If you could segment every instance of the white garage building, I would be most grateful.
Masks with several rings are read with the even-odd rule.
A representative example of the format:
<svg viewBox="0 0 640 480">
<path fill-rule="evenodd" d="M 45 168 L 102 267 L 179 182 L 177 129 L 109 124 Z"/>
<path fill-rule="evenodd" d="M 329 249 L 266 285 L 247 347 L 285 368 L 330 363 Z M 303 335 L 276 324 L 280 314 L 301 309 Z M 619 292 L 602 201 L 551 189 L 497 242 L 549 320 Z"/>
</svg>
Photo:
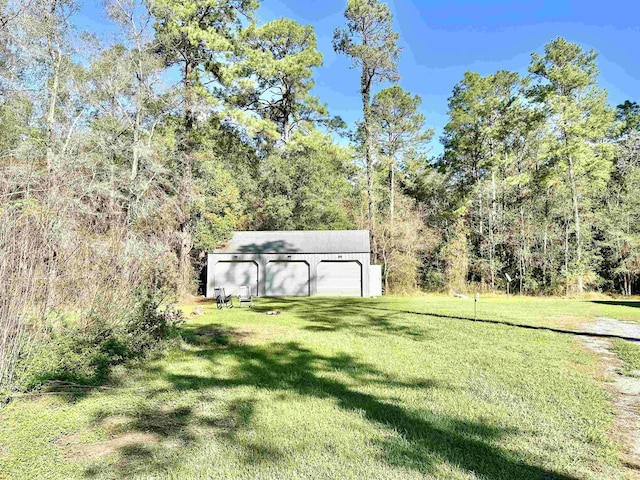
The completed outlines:
<svg viewBox="0 0 640 480">
<path fill-rule="evenodd" d="M 207 277 L 207 297 L 213 297 L 214 287 L 224 287 L 227 294 L 237 295 L 241 285 L 251 285 L 252 295 L 263 296 L 360 296 L 367 297 L 375 293 L 370 291 L 370 250 L 369 232 L 365 229 L 344 231 L 267 231 L 235 232 L 230 241 L 222 248 L 208 254 Z M 375 277 L 379 271 L 372 269 Z"/>
</svg>

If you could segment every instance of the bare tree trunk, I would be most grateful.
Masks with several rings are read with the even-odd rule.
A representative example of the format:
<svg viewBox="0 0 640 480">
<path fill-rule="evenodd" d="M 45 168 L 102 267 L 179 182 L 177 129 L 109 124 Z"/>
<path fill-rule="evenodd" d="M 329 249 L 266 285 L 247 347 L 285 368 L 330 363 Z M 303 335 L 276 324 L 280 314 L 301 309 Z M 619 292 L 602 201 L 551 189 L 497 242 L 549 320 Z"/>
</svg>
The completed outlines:
<svg viewBox="0 0 640 480">
<path fill-rule="evenodd" d="M 373 253 L 372 262 L 376 261 L 376 256 L 375 217 L 374 182 L 373 161 L 373 155 L 371 141 L 372 136 L 371 131 L 370 80 L 363 67 L 361 78 L 361 88 L 364 122 L 364 147 L 368 204 L 368 215 L 370 234 L 371 245 Z"/>
<path fill-rule="evenodd" d="M 565 223 L 565 237 L 564 254 L 565 284 L 565 288 L 567 297 L 569 294 L 569 224 L 568 219 Z"/>
<path fill-rule="evenodd" d="M 47 187 L 49 191 L 48 201 L 54 203 L 58 197 L 57 192 L 58 191 L 54 161 L 55 121 L 55 116 L 59 94 L 60 74 L 62 59 L 62 53 L 59 47 L 55 47 L 50 37 L 49 39 L 49 53 L 51 57 L 51 64 L 52 68 L 51 75 L 49 79 L 49 96 L 47 108 L 46 125 L 46 153 Z M 45 309 L 53 302 L 54 285 L 57 277 L 56 260 L 57 253 L 53 245 L 49 250 L 51 266 L 48 272 L 47 279 L 47 285 L 45 301 Z M 53 2 L 51 8 L 51 13 L 54 17 L 57 2 Z"/>
<path fill-rule="evenodd" d="M 547 256 L 548 234 L 548 226 L 545 221 L 543 240 L 543 249 L 542 272 L 542 283 L 545 288 L 547 285 Z"/>
<path fill-rule="evenodd" d="M 183 172 L 178 191 L 180 216 L 179 223 L 179 250 L 178 254 L 180 278 L 180 290 L 183 292 L 187 291 L 191 280 L 191 268 L 189 257 L 192 246 L 192 238 L 190 208 L 191 187 L 192 179 L 192 133 L 194 126 L 193 99 L 193 64 L 188 60 L 185 64 L 184 77 L 185 110 L 184 119 L 184 132 L 182 140 L 182 160 Z"/>
<path fill-rule="evenodd" d="M 571 193 L 572 196 L 573 212 L 575 231 L 576 245 L 576 259 L 578 270 L 578 283 L 577 287 L 578 293 L 582 293 L 584 288 L 583 281 L 582 252 L 580 224 L 577 190 L 575 178 L 574 166 L 572 157 L 569 154 L 568 159 Z"/>
<path fill-rule="evenodd" d="M 631 296 L 632 292 L 631 291 L 632 282 L 632 278 L 631 274 L 627 274 L 626 277 L 626 294 L 627 296 Z"/>
<path fill-rule="evenodd" d="M 546 287 L 548 283 L 548 274 L 547 270 L 548 262 L 547 254 L 548 250 L 549 222 L 549 194 L 548 189 L 545 193 L 544 208 L 544 223 L 543 246 L 543 286 Z"/>
<path fill-rule="evenodd" d="M 111 215 L 115 211 L 116 197 L 116 191 L 115 168 L 115 164 L 111 163 L 109 167 L 109 177 L 110 181 L 109 182 L 110 186 L 109 205 L 109 214 Z"/>
<path fill-rule="evenodd" d="M 480 218 L 479 233 L 480 239 L 479 250 L 480 258 L 484 260 L 485 256 L 484 241 L 484 211 L 483 192 L 482 187 L 479 192 L 479 210 Z M 485 284 L 485 278 L 483 269 L 480 269 L 480 282 L 483 288 Z"/>
<path fill-rule="evenodd" d="M 491 207 L 489 217 L 489 258 L 491 282 L 491 286 L 492 290 L 495 290 L 496 273 L 495 270 L 495 224 L 497 213 L 496 214 L 497 195 L 497 191 L 495 175 L 495 171 L 492 170 L 491 177 Z"/>
<path fill-rule="evenodd" d="M 62 54 L 59 48 L 53 49 L 53 46 L 51 51 L 52 63 L 52 71 L 50 81 L 49 98 L 46 121 L 46 162 L 47 172 L 50 176 L 53 172 L 54 142 L 54 136 L 55 114 L 58 96 L 60 71 L 62 58 Z"/>
<path fill-rule="evenodd" d="M 388 282 L 388 264 L 386 256 L 383 256 L 383 261 L 384 281 L 384 293 L 385 295 L 389 295 Z"/>
<path fill-rule="evenodd" d="M 283 149 L 290 141 L 290 132 L 291 126 L 290 122 L 289 113 L 286 106 L 290 99 L 291 93 L 287 86 L 283 96 L 283 100 L 285 111 L 283 112 L 282 125 L 281 140 L 283 144 Z"/>
<path fill-rule="evenodd" d="M 141 114 L 139 104 L 136 108 L 134 123 L 133 136 L 132 154 L 131 177 L 131 181 L 135 180 L 137 175 L 139 166 L 140 148 L 139 144 L 140 142 L 140 130 Z"/>
<path fill-rule="evenodd" d="M 519 288 L 521 295 L 523 292 L 523 286 L 525 274 L 525 263 L 526 241 L 525 227 L 524 214 L 524 209 L 522 205 L 520 207 L 520 242 L 521 240 L 520 257 Z"/>
<path fill-rule="evenodd" d="M 394 217 L 394 212 L 395 190 L 395 172 L 394 163 L 392 159 L 390 162 L 389 174 L 390 188 L 390 220 L 393 221 Z"/>
</svg>

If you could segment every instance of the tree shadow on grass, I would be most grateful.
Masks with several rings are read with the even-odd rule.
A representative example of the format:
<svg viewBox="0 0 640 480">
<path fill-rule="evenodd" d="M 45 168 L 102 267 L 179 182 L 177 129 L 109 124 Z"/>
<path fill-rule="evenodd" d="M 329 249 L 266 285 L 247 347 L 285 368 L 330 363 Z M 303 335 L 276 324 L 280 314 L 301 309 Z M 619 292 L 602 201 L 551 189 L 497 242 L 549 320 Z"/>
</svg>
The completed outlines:
<svg viewBox="0 0 640 480">
<path fill-rule="evenodd" d="M 217 388 L 249 387 L 311 398 L 331 400 L 341 410 L 356 413 L 367 421 L 384 429 L 389 433 L 381 443 L 382 459 L 390 465 L 411 469 L 426 474 L 435 472 L 437 462 L 443 461 L 484 478 L 501 479 L 561 479 L 568 480 L 574 478 L 530 464 L 514 452 L 503 449 L 495 444 L 503 437 L 516 431 L 485 423 L 434 414 L 426 410 L 406 408 L 399 405 L 393 399 L 376 396 L 363 390 L 370 384 L 414 389 L 451 388 L 428 379 L 417 379 L 407 382 L 400 381 L 347 354 L 331 356 L 319 355 L 295 342 L 260 345 L 248 345 L 231 329 L 226 329 L 218 325 L 208 325 L 192 330 L 184 336 L 192 344 L 186 354 L 206 359 L 214 365 L 225 364 L 228 369 L 223 377 L 171 373 L 166 372 L 161 375 L 172 386 L 165 391 L 156 393 L 206 391 Z M 257 440 L 250 445 L 237 439 L 236 432 L 250 424 L 254 407 L 245 405 L 242 422 L 228 432 L 223 433 L 230 442 L 236 440 L 248 452 L 242 458 L 242 462 L 262 461 L 277 462 L 282 453 Z M 187 425 L 200 422 L 193 411 L 184 411 L 178 423 L 167 429 L 155 430 L 160 435 L 168 438 Z M 121 453 L 131 462 L 144 463 L 148 453 L 142 448 L 130 449 Z M 153 412 L 143 411 L 131 426 L 135 429 L 149 430 L 148 418 L 153 418 Z M 166 465 L 151 467 L 166 469 Z"/>
<path fill-rule="evenodd" d="M 93 423 L 106 431 L 108 440 L 87 446 L 97 459 L 117 452 L 117 462 L 107 467 L 97 464 L 89 465 L 83 473 L 86 478 L 104 477 L 106 473 L 109 478 L 127 478 L 133 476 L 142 476 L 152 478 L 178 464 L 184 451 L 201 442 L 203 438 L 216 437 L 227 441 L 239 447 L 240 453 L 248 462 L 254 458 L 268 457 L 276 460 L 279 454 L 262 446 L 238 442 L 236 438 L 236 433 L 250 424 L 254 409 L 254 399 L 236 399 L 225 403 L 224 408 L 209 412 L 202 412 L 190 406 L 171 408 L 153 401 L 151 394 L 143 406 L 132 411 L 126 408 L 124 412 L 98 411 L 93 415 Z M 199 398 L 200 403 L 210 400 L 204 395 Z M 76 449 L 82 451 L 82 445 Z"/>
<path fill-rule="evenodd" d="M 269 311 L 277 310 L 294 314 L 309 324 L 301 328 L 305 330 L 320 332 L 332 332 L 346 330 L 357 331 L 360 336 L 367 336 L 385 334 L 390 334 L 403 337 L 407 339 L 419 341 L 427 339 L 427 329 L 417 327 L 414 323 L 410 322 L 403 323 L 402 316 L 404 312 L 395 310 L 388 310 L 384 312 L 379 312 L 372 308 L 371 299 L 346 298 L 342 299 L 326 297 L 312 297 L 300 299 L 270 299 L 266 302 L 256 304 L 253 309 L 257 313 L 265 313 Z"/>
<path fill-rule="evenodd" d="M 276 305 L 278 309 L 295 314 L 310 324 L 302 329 L 319 332 L 347 330 L 357 331 L 359 335 L 376 334 L 387 334 L 398 335 L 408 339 L 423 340 L 427 338 L 429 324 L 425 323 L 418 327 L 409 322 L 401 323 L 404 315 L 417 315 L 427 317 L 511 327 L 528 330 L 534 330 L 589 337 L 614 338 L 637 342 L 640 338 L 631 337 L 613 334 L 592 332 L 518 323 L 509 321 L 484 318 L 475 318 L 444 314 L 438 312 L 403 310 L 400 306 L 388 308 L 379 303 L 372 303 L 367 299 L 349 298 L 342 301 L 335 299 L 313 298 L 302 301 L 298 300 L 280 299 Z M 602 302 L 598 301 L 594 303 L 621 304 L 627 305 L 637 303 L 640 307 L 640 302 Z M 258 312 L 273 309 L 273 304 L 260 305 Z"/>
<path fill-rule="evenodd" d="M 593 300 L 589 302 L 604 305 L 608 305 L 623 306 L 635 308 L 640 308 L 640 301 L 633 301 L 613 300 Z"/>
<path fill-rule="evenodd" d="M 371 309 L 380 311 L 425 316 L 435 318 L 458 320 L 483 324 L 488 324 L 502 326 L 513 327 L 528 330 L 546 331 L 555 333 L 589 337 L 605 338 L 612 339 L 620 339 L 635 342 L 639 342 L 640 338 L 604 333 L 593 332 L 589 331 L 571 330 L 535 325 L 521 324 L 504 320 L 497 320 L 482 318 L 474 318 L 459 316 L 447 315 L 434 312 L 421 312 L 405 310 L 390 309 L 372 306 Z"/>
</svg>

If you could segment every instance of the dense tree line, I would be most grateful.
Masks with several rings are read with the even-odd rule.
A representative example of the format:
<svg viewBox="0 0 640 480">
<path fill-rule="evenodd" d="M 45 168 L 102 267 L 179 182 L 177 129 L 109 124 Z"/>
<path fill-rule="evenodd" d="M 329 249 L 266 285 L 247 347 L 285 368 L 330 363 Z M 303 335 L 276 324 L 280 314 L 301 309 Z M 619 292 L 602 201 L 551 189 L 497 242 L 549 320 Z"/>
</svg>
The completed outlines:
<svg viewBox="0 0 640 480">
<path fill-rule="evenodd" d="M 445 153 L 436 163 L 448 180 L 447 186 L 453 198 L 451 223 L 453 236 L 463 236 L 466 266 L 457 281 L 473 281 L 492 290 L 504 285 L 507 274 L 515 280 L 517 290 L 523 293 L 581 293 L 588 289 L 631 294 L 638 277 L 638 211 L 635 192 L 638 163 L 638 105 L 629 101 L 615 109 L 608 104 L 606 91 L 597 85 L 597 55 L 559 37 L 547 44 L 543 55 L 532 54 L 527 78 L 504 70 L 485 77 L 468 72 L 454 90 L 449 102 L 450 116 L 443 138 Z"/>
<path fill-rule="evenodd" d="M 285 18 L 265 23 L 256 18 L 256 0 L 104 0 L 104 18 L 118 33 L 103 39 L 82 28 L 75 20 L 80 0 L 5 0 L 0 6 L 0 281 L 5 287 L 0 309 L 5 326 L 0 345 L 3 355 L 0 373 L 5 378 L 27 349 L 28 339 L 49 335 L 70 311 L 81 325 L 112 325 L 134 309 L 143 289 L 172 294 L 194 292 L 206 252 L 223 244 L 235 229 L 368 229 L 371 233 L 373 261 L 383 263 L 385 291 L 502 289 L 509 274 L 517 291 L 530 294 L 579 293 L 588 289 L 633 294 L 639 283 L 640 106 L 630 100 L 613 109 L 597 82 L 597 54 L 560 38 L 550 42 L 542 54 L 532 54 L 528 77 L 502 70 L 486 77 L 469 71 L 453 89 L 441 157 L 430 157 L 428 146 L 433 134 L 420 110 L 421 98 L 400 88 L 398 62 L 401 52 L 389 7 L 378 0 L 348 0 L 344 26 L 336 25 L 333 48 L 350 58 L 361 79 L 352 88 L 362 96 L 362 121 L 348 126 L 313 94 L 314 70 L 323 64 L 313 28 Z"/>
</svg>

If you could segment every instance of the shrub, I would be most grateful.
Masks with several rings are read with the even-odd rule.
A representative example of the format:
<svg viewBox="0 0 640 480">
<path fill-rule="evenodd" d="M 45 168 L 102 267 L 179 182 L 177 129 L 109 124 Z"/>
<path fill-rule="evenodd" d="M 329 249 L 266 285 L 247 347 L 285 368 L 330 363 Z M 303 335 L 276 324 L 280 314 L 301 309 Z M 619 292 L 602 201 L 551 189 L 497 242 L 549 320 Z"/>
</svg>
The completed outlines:
<svg viewBox="0 0 640 480">
<path fill-rule="evenodd" d="M 112 318 L 105 319 L 94 315 L 88 322 L 80 322 L 75 319 L 64 322 L 52 331 L 46 340 L 41 340 L 28 358 L 24 358 L 18 369 L 20 378 L 17 386 L 22 389 L 32 389 L 54 381 L 62 381 L 82 385 L 95 386 L 104 383 L 107 379 L 111 366 L 142 356 L 150 350 L 159 346 L 166 339 L 174 335 L 179 324 L 184 321 L 182 313 L 173 304 L 163 305 L 163 296 L 156 290 L 146 290 L 137 295 L 137 301 L 134 310 L 115 323 Z"/>
<path fill-rule="evenodd" d="M 439 270 L 434 270 L 432 269 L 427 271 L 424 275 L 423 280 L 423 289 L 429 291 L 443 291 L 445 288 L 445 282 L 446 280 L 443 272 Z"/>
<path fill-rule="evenodd" d="M 182 311 L 178 310 L 174 304 L 162 305 L 164 300 L 160 290 L 144 290 L 140 295 L 134 315 L 129 318 L 125 328 L 126 345 L 130 348 L 128 356 L 135 356 L 139 355 L 162 340 L 173 335 L 178 325 L 184 322 Z"/>
</svg>

